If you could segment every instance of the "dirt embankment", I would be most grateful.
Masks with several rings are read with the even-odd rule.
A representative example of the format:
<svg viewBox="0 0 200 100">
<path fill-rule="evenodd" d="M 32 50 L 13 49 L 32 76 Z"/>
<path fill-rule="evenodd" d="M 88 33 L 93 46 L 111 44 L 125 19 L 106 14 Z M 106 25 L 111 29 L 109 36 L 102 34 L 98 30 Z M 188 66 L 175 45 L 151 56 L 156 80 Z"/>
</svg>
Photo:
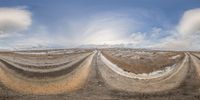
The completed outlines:
<svg viewBox="0 0 200 100">
<path fill-rule="evenodd" d="M 133 57 L 128 55 L 126 56 L 117 56 L 117 55 L 112 53 L 109 51 L 102 51 L 102 54 L 112 62 L 123 69 L 123 70 L 128 72 L 132 72 L 136 74 L 149 73 L 157 70 L 161 70 L 165 68 L 166 67 L 171 66 L 183 60 L 184 57 L 184 53 L 178 52 L 180 53 L 167 53 L 161 54 L 154 52 L 156 53 L 151 53 L 154 55 L 151 57 L 148 56 L 150 55 L 141 54 L 143 55 L 137 55 L 138 57 L 138 59 L 130 59 Z M 178 55 L 181 55 L 173 59 L 169 57 L 174 57 Z"/>
<path fill-rule="evenodd" d="M 176 70 L 175 68 L 173 71 L 173 72 L 163 76 L 161 76 L 157 78 L 143 79 L 131 78 L 121 74 L 117 73 L 117 70 L 113 70 L 108 64 L 106 64 L 105 60 L 102 59 L 102 56 L 100 57 L 102 60 L 103 61 L 98 63 L 102 64 L 101 63 L 105 63 L 105 65 L 103 64 L 99 68 L 103 78 L 109 86 L 115 88 L 113 89 L 121 90 L 129 92 L 146 93 L 152 93 L 166 91 L 178 87 L 183 80 L 184 80 L 188 70 L 188 56 L 187 54 L 183 61 L 180 62 L 182 63 L 177 64 Z"/>
<path fill-rule="evenodd" d="M 1 64 L 0 71 L 0 80 L 3 85 L 12 90 L 18 92 L 22 94 L 31 94 L 44 95 L 51 94 L 68 93 L 76 90 L 82 88 L 86 81 L 87 81 L 91 68 L 90 64 L 91 65 L 94 54 L 93 54 L 89 56 L 81 62 L 79 62 L 74 66 L 71 67 L 76 67 L 70 73 L 66 72 L 67 71 L 66 69 L 65 71 L 65 72 L 53 72 L 56 74 L 63 74 L 62 76 L 54 77 L 52 76 L 48 78 L 37 79 L 33 79 L 27 78 L 31 80 L 25 80 L 18 77 L 15 75 L 20 73 L 13 73 L 7 69 L 3 69 L 7 67 L 7 66 L 3 64 Z M 34 76 L 38 75 L 38 73 L 33 75 Z M 44 75 L 42 76 L 46 76 L 48 75 Z M 3 65 L 4 67 L 4 68 L 2 67 Z"/>
</svg>

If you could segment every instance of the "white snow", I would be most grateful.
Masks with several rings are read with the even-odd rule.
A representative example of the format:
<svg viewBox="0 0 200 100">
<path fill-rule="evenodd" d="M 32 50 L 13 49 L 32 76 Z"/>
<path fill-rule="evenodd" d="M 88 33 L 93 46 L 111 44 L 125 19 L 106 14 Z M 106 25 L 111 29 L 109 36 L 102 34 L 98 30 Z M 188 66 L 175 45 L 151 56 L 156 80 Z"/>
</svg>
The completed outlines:
<svg viewBox="0 0 200 100">
<path fill-rule="evenodd" d="M 47 52 L 16 52 L 14 53 L 21 54 L 47 54 Z"/>
<path fill-rule="evenodd" d="M 170 59 L 176 59 L 180 57 L 180 55 L 176 55 L 169 58 Z"/>
<path fill-rule="evenodd" d="M 142 58 L 138 55 L 135 55 L 129 58 L 133 59 L 138 59 Z"/>
</svg>

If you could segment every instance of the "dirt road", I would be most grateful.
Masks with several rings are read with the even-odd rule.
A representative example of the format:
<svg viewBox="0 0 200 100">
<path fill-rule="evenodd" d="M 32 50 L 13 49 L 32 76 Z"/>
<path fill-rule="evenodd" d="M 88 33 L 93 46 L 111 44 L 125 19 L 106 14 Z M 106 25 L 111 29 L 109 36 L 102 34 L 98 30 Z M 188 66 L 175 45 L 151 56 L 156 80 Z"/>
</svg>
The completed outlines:
<svg viewBox="0 0 200 100">
<path fill-rule="evenodd" d="M 178 86 L 175 87 L 161 92 L 143 93 L 134 92 L 128 91 L 110 86 L 110 85 L 106 79 L 105 81 L 105 75 L 102 75 L 102 71 L 103 71 L 107 72 L 106 68 L 110 68 L 104 64 L 99 58 L 97 54 L 95 54 L 92 61 L 91 65 L 91 69 L 88 76 L 86 83 L 82 87 L 82 88 L 73 92 L 66 93 L 62 93 L 50 95 L 44 95 L 28 94 L 24 94 L 17 92 L 14 91 L 7 88 L 2 84 L 0 84 L 0 100 L 114 100 L 166 100 L 200 100 L 200 79 L 198 75 L 198 66 L 199 66 L 195 61 L 200 63 L 200 59 L 194 59 L 195 56 L 188 54 L 188 58 L 187 63 L 181 70 L 186 69 L 188 70 L 183 71 L 179 71 L 176 73 L 183 73 L 176 77 L 183 77 L 183 80 L 175 80 L 173 84 L 177 83 L 178 81 Z M 115 77 L 111 77 L 112 81 L 114 79 L 115 81 L 111 84 L 119 84 L 117 80 L 121 80 L 119 76 L 116 80 Z M 122 82 L 127 85 L 126 81 Z M 173 79 L 175 78 L 171 78 L 169 79 Z M 147 86 L 149 86 L 147 82 Z M 169 83 L 165 83 L 165 85 Z M 185 76 L 181 76 L 184 75 L 185 73 Z M 126 87 L 128 86 L 123 86 Z"/>
</svg>

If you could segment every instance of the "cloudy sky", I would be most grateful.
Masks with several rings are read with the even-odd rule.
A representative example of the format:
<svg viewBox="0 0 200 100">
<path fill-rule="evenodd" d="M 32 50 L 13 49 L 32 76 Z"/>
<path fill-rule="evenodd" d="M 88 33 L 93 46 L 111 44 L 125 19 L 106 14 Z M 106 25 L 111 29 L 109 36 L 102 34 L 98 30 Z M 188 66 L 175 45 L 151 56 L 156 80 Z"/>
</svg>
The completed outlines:
<svg viewBox="0 0 200 100">
<path fill-rule="evenodd" d="M 200 50 L 200 0 L 39 0 L 0 0 L 0 49 L 16 49 L 20 48 L 43 47 L 60 48 L 77 47 L 81 45 L 100 45 L 104 44 L 115 45 L 123 44 L 123 46 L 135 48 L 150 48 L 163 49 L 186 50 Z"/>
</svg>

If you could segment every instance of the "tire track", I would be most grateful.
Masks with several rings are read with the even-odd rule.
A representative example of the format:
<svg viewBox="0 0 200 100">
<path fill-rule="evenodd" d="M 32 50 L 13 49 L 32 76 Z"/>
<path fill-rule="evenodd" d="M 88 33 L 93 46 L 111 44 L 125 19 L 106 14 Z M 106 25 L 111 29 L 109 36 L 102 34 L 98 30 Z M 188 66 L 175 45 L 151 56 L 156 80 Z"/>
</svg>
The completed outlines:
<svg viewBox="0 0 200 100">
<path fill-rule="evenodd" d="M 90 66 L 94 55 L 94 53 L 88 57 L 84 62 L 80 64 L 78 68 L 75 69 L 71 72 L 67 74 L 65 72 L 66 76 L 63 76 L 62 79 L 61 79 L 54 81 L 50 81 L 50 83 L 48 78 L 43 78 L 42 81 L 38 80 L 39 81 L 29 81 L 23 80 L 17 77 L 12 73 L 10 73 L 5 70 L 1 67 L 0 68 L 0 79 L 3 84 L 10 89 L 11 89 L 14 91 L 16 91 L 25 94 L 35 94 L 42 95 L 53 94 L 57 94 L 65 92 L 71 92 L 76 90 L 82 88 L 86 81 L 89 75 L 90 70 L 91 70 Z"/>
<path fill-rule="evenodd" d="M 130 92 L 148 93 L 152 93 L 157 92 L 169 90 L 174 88 L 178 87 L 185 78 L 186 74 L 187 74 L 188 66 L 188 56 L 187 54 L 184 60 L 178 69 L 174 71 L 175 72 L 171 74 L 167 77 L 159 81 L 157 81 L 153 79 L 147 80 L 149 79 L 144 80 L 140 80 L 132 78 L 127 77 L 116 73 L 115 71 L 111 69 L 107 66 L 104 64 L 102 64 L 99 68 L 102 75 L 107 84 L 109 84 L 109 86 L 119 90 L 122 90 Z M 99 62 L 102 63 L 104 62 Z"/>
</svg>

